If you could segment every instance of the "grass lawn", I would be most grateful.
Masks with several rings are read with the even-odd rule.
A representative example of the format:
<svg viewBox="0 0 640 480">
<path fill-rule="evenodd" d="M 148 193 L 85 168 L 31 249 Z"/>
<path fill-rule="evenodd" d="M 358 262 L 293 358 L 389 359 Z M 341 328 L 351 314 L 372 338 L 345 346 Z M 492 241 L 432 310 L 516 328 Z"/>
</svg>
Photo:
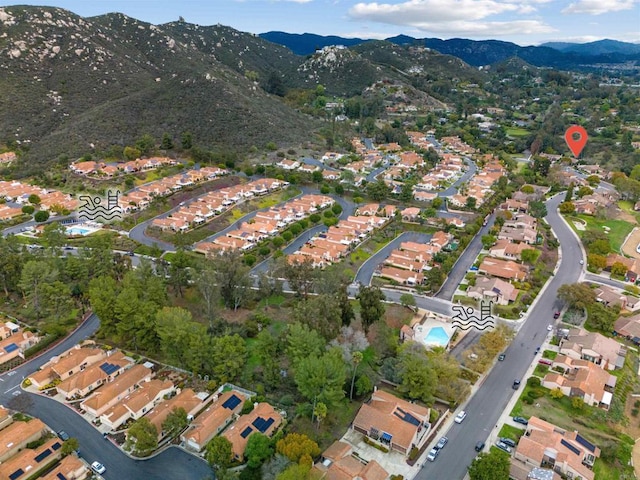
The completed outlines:
<svg viewBox="0 0 640 480">
<path fill-rule="evenodd" d="M 354 263 L 358 263 L 359 262 L 363 263 L 372 256 L 372 254 L 361 249 L 356 249 L 355 251 L 350 254 L 350 261 Z"/>
<path fill-rule="evenodd" d="M 520 438 L 525 432 L 525 430 L 506 424 L 504 424 L 500 430 L 499 435 L 500 437 L 512 439 L 516 442 L 518 442 Z"/>
<path fill-rule="evenodd" d="M 509 127 L 505 129 L 508 136 L 515 137 L 520 137 L 529 135 L 530 133 L 529 131 L 523 128 L 517 127 Z"/>
<path fill-rule="evenodd" d="M 622 210 L 632 215 L 636 218 L 636 221 L 640 223 L 640 214 L 639 212 L 634 210 L 634 206 L 633 202 L 624 200 L 622 200 L 618 202 L 618 207 Z"/>
<path fill-rule="evenodd" d="M 543 377 L 548 373 L 549 369 L 549 367 L 545 365 L 538 364 L 535 368 L 534 373 L 534 375 L 538 376 L 542 378 Z"/>
<path fill-rule="evenodd" d="M 586 222 L 587 228 L 589 230 L 594 230 L 602 232 L 606 232 L 604 226 L 609 227 L 609 231 L 608 236 L 612 250 L 619 252 L 622 245 L 627 236 L 633 229 L 634 225 L 627 221 L 611 219 L 601 220 L 588 215 L 574 215 L 568 217 L 569 223 L 578 234 L 580 236 L 584 235 L 584 232 L 577 229 L 573 223 L 573 220 L 578 219 Z"/>
</svg>

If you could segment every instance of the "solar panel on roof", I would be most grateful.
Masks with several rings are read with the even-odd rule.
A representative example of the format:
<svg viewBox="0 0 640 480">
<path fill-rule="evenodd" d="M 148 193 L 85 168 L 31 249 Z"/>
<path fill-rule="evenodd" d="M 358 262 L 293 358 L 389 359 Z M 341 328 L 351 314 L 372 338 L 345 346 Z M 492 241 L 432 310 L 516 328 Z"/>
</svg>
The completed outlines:
<svg viewBox="0 0 640 480">
<path fill-rule="evenodd" d="M 24 472 L 22 469 L 18 469 L 13 473 L 10 476 L 9 474 L 9 479 L 11 480 L 15 480 L 19 478 L 20 476 L 24 474 Z"/>
<path fill-rule="evenodd" d="M 52 453 L 51 449 L 48 448 L 35 457 L 36 462 L 38 462 L 39 463 L 52 454 Z"/>
<path fill-rule="evenodd" d="M 583 446 L 589 450 L 589 451 L 594 452 L 596 447 L 591 443 L 588 441 L 583 437 L 577 433 L 576 437 L 576 441 Z"/>
<path fill-rule="evenodd" d="M 12 343 L 3 348 L 8 353 L 10 353 L 18 349 L 19 347 L 14 343 Z"/>
<path fill-rule="evenodd" d="M 67 480 L 67 478 L 61 473 L 59 473 L 56 475 L 59 480 Z"/>
<path fill-rule="evenodd" d="M 232 410 L 236 408 L 241 402 L 241 399 L 234 394 L 222 404 L 222 407 L 225 408 Z"/>
<path fill-rule="evenodd" d="M 259 417 L 252 422 L 252 424 L 257 430 L 262 431 L 262 426 L 265 420 L 263 418 Z"/>
<path fill-rule="evenodd" d="M 268 420 L 264 422 L 263 429 L 261 432 L 262 433 L 266 432 L 270 426 L 274 423 L 274 419 L 273 418 L 269 418 Z"/>
<path fill-rule="evenodd" d="M 249 426 L 245 428 L 241 434 L 242 439 L 243 438 L 245 438 L 254 430 Z"/>
<path fill-rule="evenodd" d="M 107 375 L 110 375 L 118 370 L 119 368 L 118 366 L 107 362 L 104 362 L 104 363 L 100 365 L 100 369 L 104 371 Z"/>
<path fill-rule="evenodd" d="M 62 444 L 59 442 L 57 442 L 53 444 L 51 448 L 54 450 L 57 450 L 61 448 Z"/>
<path fill-rule="evenodd" d="M 560 443 L 566 447 L 571 451 L 577 455 L 581 454 L 580 453 L 580 450 L 565 440 L 563 438 Z"/>
</svg>

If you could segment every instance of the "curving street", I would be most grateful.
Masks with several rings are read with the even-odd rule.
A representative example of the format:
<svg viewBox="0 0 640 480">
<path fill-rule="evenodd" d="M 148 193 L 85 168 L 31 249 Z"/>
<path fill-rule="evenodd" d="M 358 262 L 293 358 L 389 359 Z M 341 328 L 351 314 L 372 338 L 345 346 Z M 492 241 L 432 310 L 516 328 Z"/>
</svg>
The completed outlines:
<svg viewBox="0 0 640 480">
<path fill-rule="evenodd" d="M 0 403 L 6 407 L 22 411 L 39 418 L 55 431 L 63 429 L 71 436 L 78 439 L 80 446 L 80 455 L 90 463 L 97 460 L 106 466 L 107 470 L 103 477 L 108 480 L 137 480 L 141 479 L 162 480 L 169 478 L 192 480 L 201 480 L 213 474 L 207 463 L 177 447 L 168 448 L 149 460 L 135 460 L 127 456 L 71 408 L 47 397 L 22 391 L 20 385 L 23 379 L 34 372 L 52 357 L 61 353 L 94 334 L 99 326 L 99 320 L 96 315 L 91 315 L 81 326 L 52 349 L 9 372 L 0 375 Z"/>
<path fill-rule="evenodd" d="M 440 434 L 449 437 L 449 445 L 442 450 L 435 462 L 427 462 L 415 478 L 419 480 L 461 480 L 466 476 L 468 466 L 476 455 L 474 447 L 479 440 L 486 440 L 498 421 L 512 395 L 517 394 L 511 387 L 513 380 L 522 378 L 535 357 L 534 352 L 543 342 L 547 334 L 546 326 L 553 322 L 553 313 L 560 304 L 556 297 L 557 290 L 563 284 L 576 282 L 581 278 L 582 268 L 579 262 L 582 258 L 582 247 L 577 237 L 560 216 L 557 209 L 563 198 L 562 193 L 546 201 L 548 214 L 545 218 L 552 228 L 561 245 L 561 257 L 557 272 L 539 295 L 513 341 L 506 351 L 506 361 L 497 362 L 476 392 L 462 408 L 469 414 L 462 424 L 453 423 L 449 430 Z"/>
</svg>

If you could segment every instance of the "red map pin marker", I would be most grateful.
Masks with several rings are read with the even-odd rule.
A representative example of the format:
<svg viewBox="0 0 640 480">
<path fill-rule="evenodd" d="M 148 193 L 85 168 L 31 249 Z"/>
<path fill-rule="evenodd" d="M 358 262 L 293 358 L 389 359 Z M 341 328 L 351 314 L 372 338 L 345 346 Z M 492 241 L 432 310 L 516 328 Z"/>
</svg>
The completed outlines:
<svg viewBox="0 0 640 480">
<path fill-rule="evenodd" d="M 586 131 L 582 126 L 577 125 L 573 125 L 567 129 L 565 133 L 565 140 L 574 157 L 578 157 L 584 148 L 586 144 L 588 139 L 588 135 Z"/>
</svg>

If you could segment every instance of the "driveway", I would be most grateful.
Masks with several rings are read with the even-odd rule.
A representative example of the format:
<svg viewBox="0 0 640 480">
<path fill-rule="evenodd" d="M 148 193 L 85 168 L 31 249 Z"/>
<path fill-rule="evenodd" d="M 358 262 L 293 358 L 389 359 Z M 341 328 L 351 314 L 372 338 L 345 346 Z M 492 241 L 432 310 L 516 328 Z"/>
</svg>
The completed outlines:
<svg viewBox="0 0 640 480">
<path fill-rule="evenodd" d="M 95 333 L 99 326 L 99 319 L 92 314 L 78 329 L 49 351 L 9 372 L 0 375 L 0 403 L 10 408 L 22 411 L 39 418 L 55 431 L 64 430 L 71 436 L 79 439 L 81 456 L 90 463 L 97 460 L 106 466 L 107 470 L 103 477 L 108 480 L 136 480 L 141 479 L 164 480 L 168 478 L 201 480 L 212 473 L 206 462 L 176 447 L 171 447 L 150 460 L 133 460 L 124 454 L 71 408 L 45 396 L 24 392 L 19 388 L 22 380 L 37 370 L 53 356 L 58 355 Z"/>
<path fill-rule="evenodd" d="M 467 468 L 475 457 L 474 447 L 476 442 L 488 438 L 513 395 L 519 393 L 511 389 L 513 379 L 523 379 L 532 362 L 539 360 L 539 355 L 534 355 L 535 349 L 543 344 L 548 333 L 546 329 L 547 325 L 553 322 L 553 313 L 559 304 L 555 294 L 561 285 L 578 281 L 581 274 L 581 267 L 579 263 L 582 253 L 579 241 L 557 212 L 557 208 L 565 196 L 561 194 L 547 201 L 548 214 L 546 218 L 560 242 L 562 250 L 562 256 L 556 273 L 541 293 L 506 352 L 506 361 L 497 362 L 476 392 L 462 408 L 468 412 L 468 416 L 461 425 L 453 423 L 449 430 L 438 434 L 448 436 L 450 445 L 442 451 L 435 462 L 425 462 L 424 467 L 415 478 L 419 480 L 444 479 L 451 480 L 462 480 L 467 473 Z"/>
</svg>

